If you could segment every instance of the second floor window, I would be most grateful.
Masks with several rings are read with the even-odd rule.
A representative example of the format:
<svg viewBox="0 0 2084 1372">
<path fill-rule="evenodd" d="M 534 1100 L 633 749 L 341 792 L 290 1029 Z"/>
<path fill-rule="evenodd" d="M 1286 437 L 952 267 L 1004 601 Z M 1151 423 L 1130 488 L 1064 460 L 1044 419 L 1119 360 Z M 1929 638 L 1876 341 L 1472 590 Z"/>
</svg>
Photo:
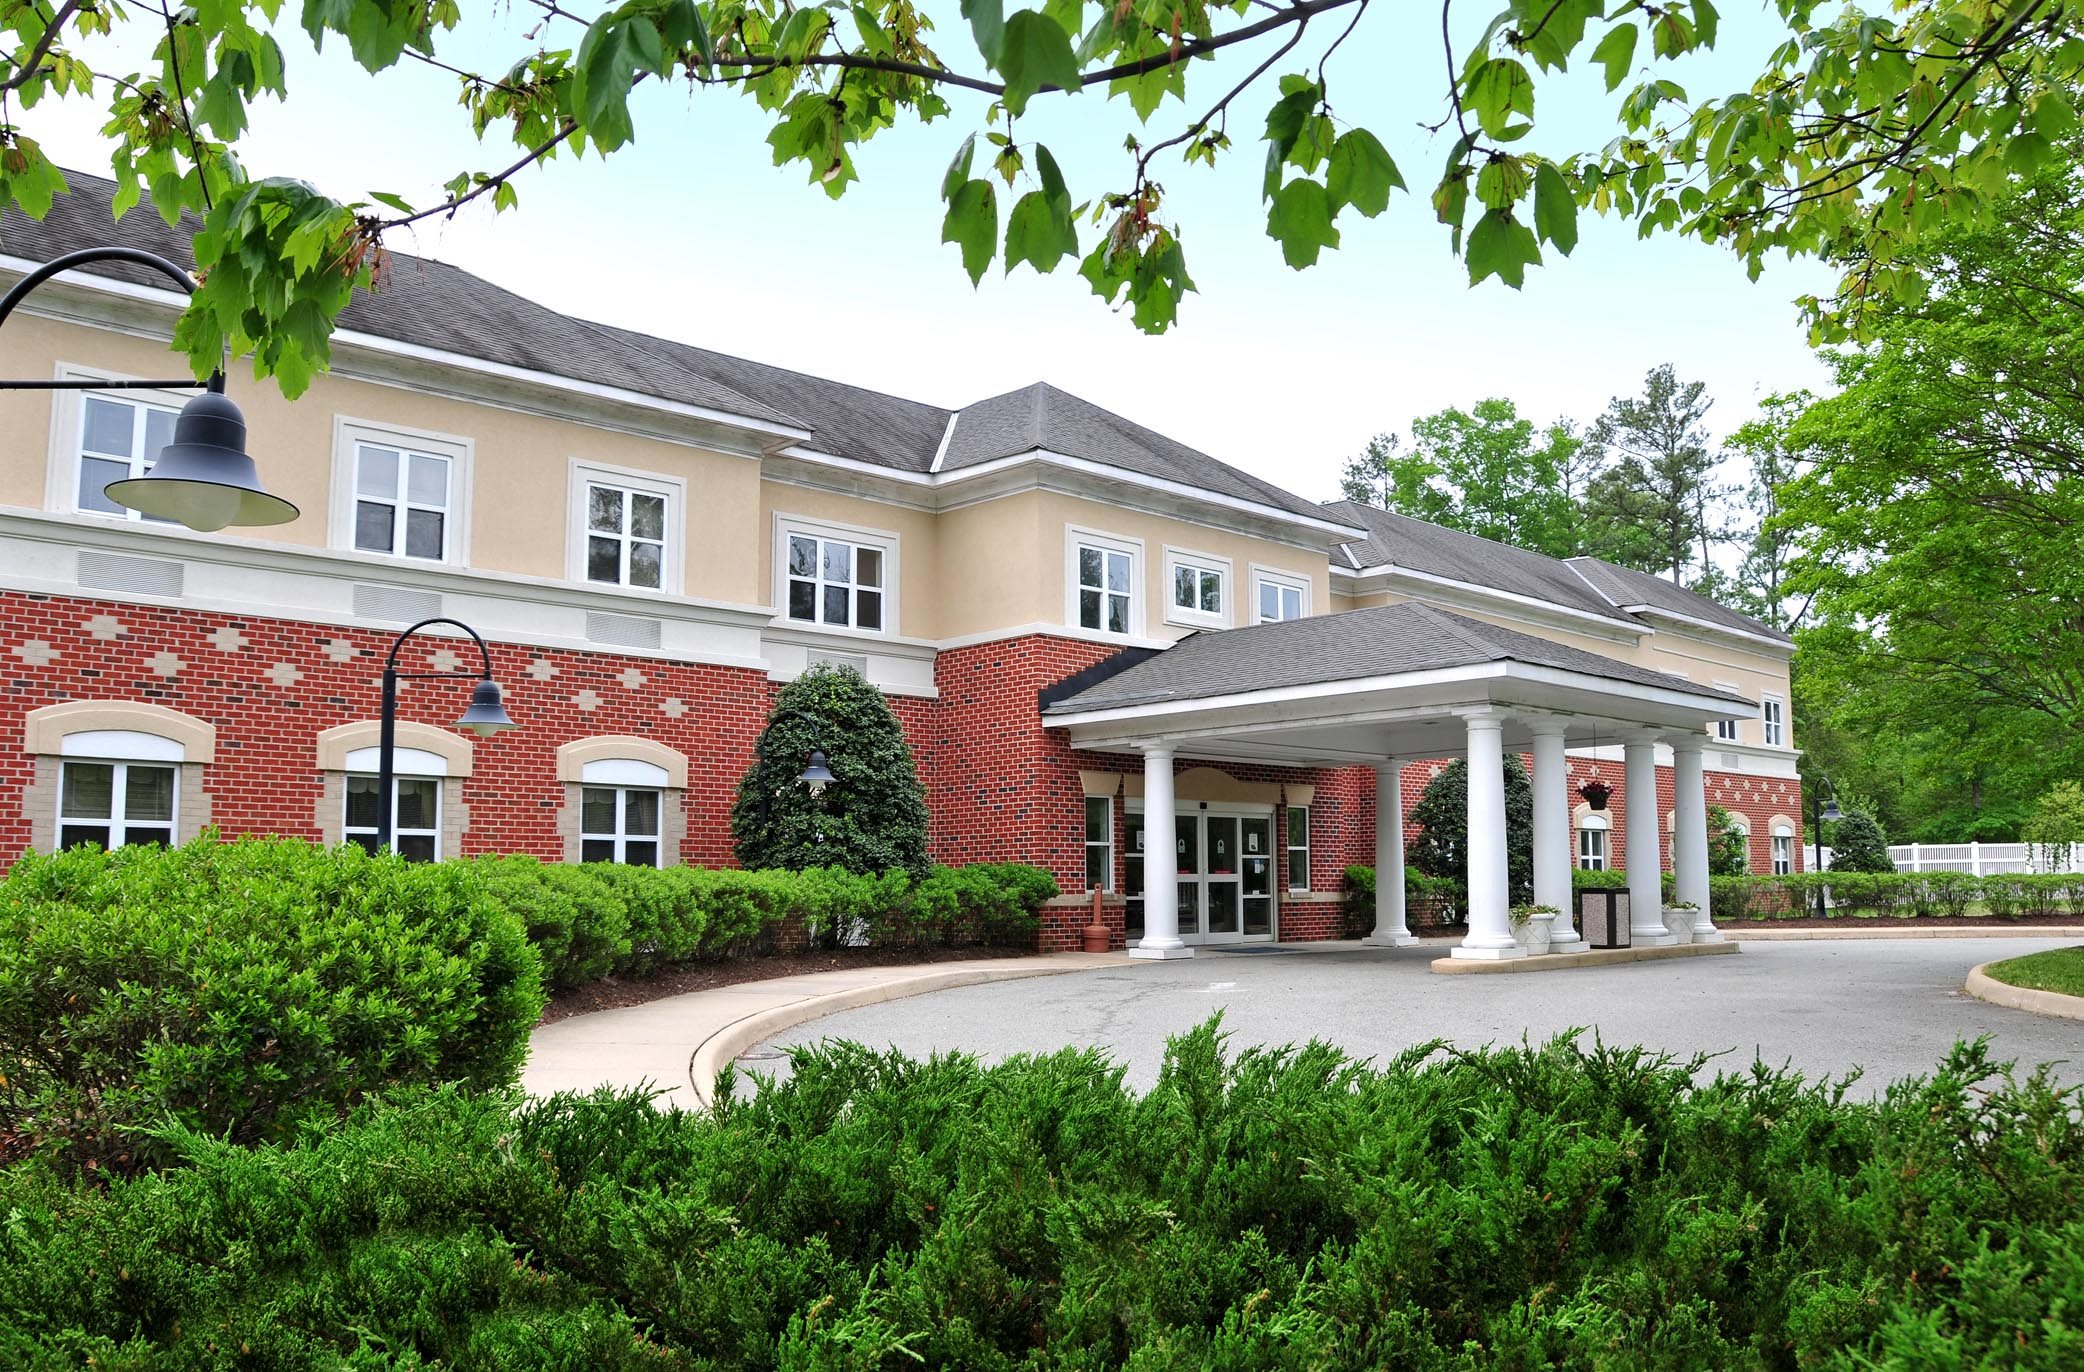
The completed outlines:
<svg viewBox="0 0 2084 1372">
<path fill-rule="evenodd" d="M 808 534 L 788 534 L 787 613 L 791 620 L 875 631 L 884 629 L 885 556 L 882 548 Z"/>
<path fill-rule="evenodd" d="M 1714 737 L 1720 741 L 1736 741 L 1738 737 L 1738 721 L 1733 719 L 1725 719 L 1714 722 Z"/>
<path fill-rule="evenodd" d="M 1762 701 L 1762 714 L 1765 745 L 1775 747 L 1784 745 L 1784 704 L 1779 700 L 1768 698 Z"/>
<path fill-rule="evenodd" d="M 1128 553 L 1094 545 L 1079 544 L 1076 549 L 1077 588 L 1079 625 L 1085 629 L 1118 634 L 1131 633 L 1133 559 Z"/>
<path fill-rule="evenodd" d="M 1291 620 L 1303 617 L 1305 598 L 1303 588 L 1299 585 L 1263 577 L 1257 583 L 1257 622 L 1263 623 Z"/>
<path fill-rule="evenodd" d="M 89 394 L 83 397 L 76 506 L 77 510 L 143 521 L 143 516 L 112 501 L 103 490 L 110 483 L 142 476 L 150 470 L 162 449 L 171 441 L 176 410 L 131 399 Z"/>
<path fill-rule="evenodd" d="M 1172 594 L 1174 611 L 1188 618 L 1218 618 L 1224 613 L 1224 573 L 1218 568 L 1187 562 L 1175 562 L 1172 567 Z"/>
<path fill-rule="evenodd" d="M 447 559 L 451 508 L 451 461 L 446 457 L 366 443 L 356 445 L 354 547 L 360 551 L 438 561 Z"/>
<path fill-rule="evenodd" d="M 588 581 L 656 590 L 663 586 L 668 501 L 663 493 L 632 489 L 592 480 L 587 485 L 586 573 Z"/>
</svg>

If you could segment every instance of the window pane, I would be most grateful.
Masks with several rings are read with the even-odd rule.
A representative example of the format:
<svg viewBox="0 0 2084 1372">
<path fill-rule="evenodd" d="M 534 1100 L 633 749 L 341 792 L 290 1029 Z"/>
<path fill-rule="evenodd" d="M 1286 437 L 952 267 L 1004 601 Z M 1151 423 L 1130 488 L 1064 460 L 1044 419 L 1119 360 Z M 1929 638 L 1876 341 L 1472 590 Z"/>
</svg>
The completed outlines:
<svg viewBox="0 0 2084 1372">
<path fill-rule="evenodd" d="M 1293 619 L 1301 617 L 1302 596 L 1300 590 L 1293 588 L 1281 588 L 1282 615 L 1283 619 Z"/>
<path fill-rule="evenodd" d="M 850 592 L 848 588 L 843 586 L 826 586 L 823 590 L 823 623 L 845 625 L 848 621 L 848 611 Z"/>
<path fill-rule="evenodd" d="M 652 867 L 658 867 L 659 845 L 653 840 L 633 840 L 625 843 L 623 860 L 625 864 Z"/>
<path fill-rule="evenodd" d="M 1107 557 L 1107 590 L 1126 593 L 1130 587 L 1130 559 L 1127 555 L 1118 553 L 1109 553 Z"/>
<path fill-rule="evenodd" d="M 1200 590 L 1200 610 L 1209 613 L 1219 613 L 1221 609 L 1221 594 L 1222 580 L 1220 574 L 1212 572 L 1204 572 L 1201 577 Z"/>
<path fill-rule="evenodd" d="M 817 552 L 815 540 L 799 536 L 791 536 L 789 543 L 789 562 L 788 571 L 791 576 L 811 577 L 815 575 Z"/>
<path fill-rule="evenodd" d="M 662 584 L 662 544 L 648 542 L 633 542 L 630 547 L 630 568 L 629 585 L 657 590 Z"/>
<path fill-rule="evenodd" d="M 1085 884 L 1088 890 L 1103 889 L 1108 885 L 1109 873 L 1109 851 L 1105 846 L 1089 845 L 1086 849 Z"/>
<path fill-rule="evenodd" d="M 821 568 L 823 579 L 829 582 L 852 583 L 852 559 L 853 549 L 851 545 L 834 541 L 827 541 L 822 544 Z"/>
<path fill-rule="evenodd" d="M 1085 628 L 1097 630 L 1101 627 L 1101 592 L 1088 589 L 1080 591 L 1080 625 Z"/>
<path fill-rule="evenodd" d="M 127 479 L 132 473 L 128 463 L 83 456 L 81 463 L 78 508 L 83 511 L 126 515 L 126 510 L 104 494 L 104 487 L 111 482 Z"/>
<path fill-rule="evenodd" d="M 106 764 L 65 762 L 63 768 L 61 815 L 68 819 L 110 818 L 113 796 L 113 766 Z"/>
<path fill-rule="evenodd" d="M 439 561 L 443 555 L 445 515 L 434 510 L 410 509 L 406 512 L 406 555 Z"/>
<path fill-rule="evenodd" d="M 1270 583 L 1262 582 L 1259 587 L 1259 615 L 1262 621 L 1271 621 L 1278 620 L 1280 616 L 1280 608 L 1278 587 Z"/>
<path fill-rule="evenodd" d="M 815 619 L 815 586 L 813 582 L 791 580 L 788 589 L 788 614 L 790 618 L 809 621 Z"/>
<path fill-rule="evenodd" d="M 1088 797 L 1085 801 L 1085 839 L 1089 842 L 1106 842 L 1110 840 L 1110 801 L 1105 797 Z"/>
<path fill-rule="evenodd" d="M 349 776 L 346 781 L 345 824 L 348 829 L 374 829 L 379 822 L 380 810 L 378 803 L 378 779 L 372 776 Z"/>
<path fill-rule="evenodd" d="M 582 835 L 615 834 L 616 801 L 617 793 L 614 789 L 587 787 L 582 792 Z"/>
<path fill-rule="evenodd" d="M 169 826 L 132 826 L 125 827 L 123 841 L 125 845 L 149 844 L 172 845 L 172 833 Z"/>
<path fill-rule="evenodd" d="M 355 547 L 360 550 L 383 553 L 393 552 L 395 510 L 393 506 L 366 501 L 357 503 L 355 526 Z"/>
<path fill-rule="evenodd" d="M 1108 600 L 1108 632 L 1128 633 L 1129 601 L 1125 595 L 1109 595 Z"/>
<path fill-rule="evenodd" d="M 653 790 L 632 789 L 624 792 L 624 834 L 632 836 L 657 836 L 660 831 L 660 793 Z"/>
<path fill-rule="evenodd" d="M 94 396 L 89 396 L 84 399 L 83 450 L 121 457 L 127 461 L 132 453 L 133 428 L 135 411 L 131 405 Z"/>
<path fill-rule="evenodd" d="M 431 779 L 401 779 L 396 781 L 397 795 L 396 828 L 400 830 L 430 830 L 435 828 L 438 803 L 438 782 Z"/>
<path fill-rule="evenodd" d="M 172 441 L 176 415 L 174 411 L 156 408 L 144 410 L 145 433 L 142 457 L 147 468 L 156 461 L 162 449 Z"/>
<path fill-rule="evenodd" d="M 1102 553 L 1097 549 L 1081 546 L 1078 550 L 1079 582 L 1081 586 L 1099 586 L 1101 583 Z"/>
<path fill-rule="evenodd" d="M 65 849 L 83 845 L 104 849 L 108 846 L 108 829 L 101 826 L 67 824 L 60 827 L 59 848 Z"/>
<path fill-rule="evenodd" d="M 621 579 L 620 554 L 621 545 L 618 539 L 590 536 L 588 543 L 588 579 L 596 582 L 619 583 Z"/>
<path fill-rule="evenodd" d="M 409 861 L 422 862 L 430 862 L 436 860 L 436 839 L 431 835 L 400 836 L 393 845 L 395 851 Z"/>
<path fill-rule="evenodd" d="M 622 528 L 622 509 L 623 493 L 617 488 L 589 484 L 589 530 L 608 532 L 620 532 Z"/>
<path fill-rule="evenodd" d="M 1289 873 L 1288 884 L 1290 889 L 1304 890 L 1309 888 L 1308 851 L 1304 849 L 1291 849 L 1289 855 Z"/>
<path fill-rule="evenodd" d="M 346 841 L 372 854 L 378 851 L 374 835 L 366 833 L 358 834 L 351 833 L 346 836 Z"/>
<path fill-rule="evenodd" d="M 581 862 L 611 862 L 615 860 L 615 844 L 613 839 L 590 839 L 582 842 L 580 853 Z"/>
<path fill-rule="evenodd" d="M 175 773 L 173 768 L 131 765 L 126 769 L 125 814 L 127 822 L 171 822 L 173 815 L 173 802 Z"/>
<path fill-rule="evenodd" d="M 1173 592 L 1175 605 L 1182 608 L 1194 608 L 1196 604 L 1196 575 L 1193 569 L 1182 566 L 1174 568 L 1174 585 Z"/>
<path fill-rule="evenodd" d="M 665 497 L 653 494 L 632 494 L 630 498 L 630 531 L 634 536 L 647 539 L 662 540 L 665 536 Z"/>
<path fill-rule="evenodd" d="M 363 445 L 359 450 L 356 490 L 358 494 L 394 500 L 397 496 L 400 453 L 392 450 Z"/>
<path fill-rule="evenodd" d="M 1303 847 L 1309 844 L 1309 810 L 1305 807 L 1290 807 L 1287 812 L 1288 824 L 1288 844 L 1292 847 Z"/>
<path fill-rule="evenodd" d="M 881 566 L 883 555 L 880 549 L 856 548 L 855 553 L 855 581 L 858 586 L 879 587 L 883 584 Z"/>
<path fill-rule="evenodd" d="M 879 630 L 883 627 L 881 610 L 882 598 L 880 592 L 870 591 L 858 591 L 856 595 L 856 626 L 863 629 Z"/>
<path fill-rule="evenodd" d="M 407 498 L 414 503 L 446 507 L 448 495 L 448 463 L 445 459 L 414 453 L 410 458 Z"/>
</svg>

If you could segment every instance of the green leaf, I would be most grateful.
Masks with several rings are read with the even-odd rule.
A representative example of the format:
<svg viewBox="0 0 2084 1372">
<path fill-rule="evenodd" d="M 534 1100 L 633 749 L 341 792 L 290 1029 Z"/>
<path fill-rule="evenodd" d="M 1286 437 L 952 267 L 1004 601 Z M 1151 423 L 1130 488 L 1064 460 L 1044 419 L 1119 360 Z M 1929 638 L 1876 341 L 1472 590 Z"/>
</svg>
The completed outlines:
<svg viewBox="0 0 2084 1372">
<path fill-rule="evenodd" d="M 962 184 L 968 180 L 973 160 L 976 139 L 974 133 L 963 140 L 945 173 L 940 194 L 944 200 L 951 199 Z"/>
<path fill-rule="evenodd" d="M 1298 139 L 1306 122 L 1322 102 L 1323 89 L 1314 83 L 1306 83 L 1287 89 L 1291 83 L 1284 79 L 1283 86 L 1288 92 L 1269 109 L 1264 136 L 1282 160 L 1286 158 Z"/>
<path fill-rule="evenodd" d="M 959 12 L 970 22 L 977 49 L 987 65 L 997 68 L 1002 50 L 1004 27 L 1002 0 L 963 0 Z"/>
<path fill-rule="evenodd" d="M 1506 211 L 1494 209 L 1487 211 L 1469 233 L 1466 242 L 1465 256 L 1472 287 L 1494 274 L 1516 291 L 1523 286 L 1526 266 L 1540 264 L 1541 258 L 1533 230 L 1517 221 Z"/>
<path fill-rule="evenodd" d="M 1016 203 L 1008 219 L 1005 240 L 1005 270 L 1008 274 L 1021 261 L 1029 261 L 1038 273 L 1046 274 L 1054 270 L 1060 259 L 1076 252 L 1077 238 L 1067 201 L 1052 198 L 1045 191 L 1035 190 L 1023 195 Z"/>
<path fill-rule="evenodd" d="M 1485 132 L 1495 137 L 1500 136 L 1515 113 L 1532 120 L 1534 112 L 1534 84 L 1531 76 L 1520 62 L 1508 58 L 1487 60 L 1470 75 L 1464 87 L 1464 103 L 1474 113 Z"/>
<path fill-rule="evenodd" d="M 1366 129 L 1355 128 L 1340 136 L 1333 147 L 1327 177 L 1327 190 L 1335 214 L 1349 203 L 1367 217 L 1379 215 L 1387 206 L 1391 188 L 1406 188 L 1399 171 L 1380 141 Z"/>
<path fill-rule="evenodd" d="M 1066 32 L 1046 15 L 1033 11 L 1018 11 L 1006 21 L 998 60 L 995 65 L 1006 86 L 1003 103 L 1015 116 L 1024 112 L 1029 98 L 1046 86 L 1074 92 L 1081 86 L 1080 73 Z"/>
<path fill-rule="evenodd" d="M 373 191 L 369 193 L 373 200 L 404 214 L 410 214 L 415 213 L 414 207 L 394 193 Z"/>
<path fill-rule="evenodd" d="M 1560 170 L 1553 163 L 1543 162 L 1537 168 L 1535 178 L 1534 227 L 1539 238 L 1548 242 L 1566 257 L 1571 253 L 1578 240 L 1576 200 Z"/>
<path fill-rule="evenodd" d="M 1695 32 L 1700 46 L 1712 47 L 1719 29 L 1719 15 L 1709 0 L 1693 0 L 1692 6 Z"/>
<path fill-rule="evenodd" d="M 964 266 L 975 286 L 991 263 L 998 242 L 998 224 L 995 189 L 987 179 L 972 179 L 963 183 L 950 198 L 941 241 L 959 244 Z"/>
<path fill-rule="evenodd" d="M 1623 24 L 1612 29 L 1594 49 L 1593 60 L 1604 66 L 1607 93 L 1612 93 L 1624 82 L 1632 69 L 1638 31 L 1633 24 Z"/>
<path fill-rule="evenodd" d="M 1340 240 L 1339 231 L 1333 226 L 1330 198 L 1324 185 L 1311 179 L 1299 177 L 1282 186 L 1273 197 L 1269 210 L 1267 228 L 1268 235 L 1279 242 L 1287 265 L 1298 270 L 1316 264 L 1322 248 L 1336 248 Z"/>
</svg>

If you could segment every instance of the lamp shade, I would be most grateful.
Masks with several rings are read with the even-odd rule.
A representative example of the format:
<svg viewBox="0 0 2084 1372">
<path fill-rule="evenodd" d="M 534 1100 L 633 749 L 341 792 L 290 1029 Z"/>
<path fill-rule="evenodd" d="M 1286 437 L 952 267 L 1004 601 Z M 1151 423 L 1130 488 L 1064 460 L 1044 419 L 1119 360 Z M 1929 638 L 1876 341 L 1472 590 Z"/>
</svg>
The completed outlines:
<svg viewBox="0 0 2084 1372">
<path fill-rule="evenodd" d="M 230 525 L 261 526 L 285 523 L 298 518 L 297 506 L 262 489 L 254 462 L 245 451 L 246 425 L 239 407 L 221 393 L 209 390 L 188 401 L 175 421 L 173 440 L 159 454 L 151 470 L 143 476 L 108 483 L 104 492 L 116 503 L 149 516 L 176 520 L 197 531 L 214 531 Z"/>
<path fill-rule="evenodd" d="M 1843 813 L 1835 799 L 1831 798 L 1824 802 L 1820 812 L 1820 818 L 1827 822 L 1835 822 L 1843 818 Z"/>
<path fill-rule="evenodd" d="M 807 786 L 812 796 L 818 796 L 837 779 L 829 769 L 827 757 L 823 750 L 813 748 L 807 767 L 797 780 Z"/>
<path fill-rule="evenodd" d="M 480 679 L 474 688 L 470 705 L 458 722 L 458 727 L 466 729 L 482 738 L 516 727 L 516 723 L 504 709 L 500 687 L 488 677 Z"/>
</svg>

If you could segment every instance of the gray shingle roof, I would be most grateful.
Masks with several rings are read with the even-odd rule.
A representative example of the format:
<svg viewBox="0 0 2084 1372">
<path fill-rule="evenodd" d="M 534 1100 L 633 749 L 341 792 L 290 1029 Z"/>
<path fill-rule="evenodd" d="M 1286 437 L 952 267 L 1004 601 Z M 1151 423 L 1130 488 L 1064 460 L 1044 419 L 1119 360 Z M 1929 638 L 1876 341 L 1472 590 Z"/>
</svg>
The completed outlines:
<svg viewBox="0 0 2084 1372">
<path fill-rule="evenodd" d="M 1196 634 L 1076 695 L 1051 703 L 1044 714 L 1062 715 L 1117 708 L 1510 661 L 1639 685 L 1662 687 L 1750 706 L 1741 696 L 1702 687 L 1681 678 L 1413 602 Z"/>
<path fill-rule="evenodd" d="M 1369 538 L 1342 546 L 1355 569 L 1393 564 L 1409 570 L 1527 596 L 1563 607 L 1623 622 L 1634 621 L 1597 593 L 1565 562 L 1510 545 L 1432 524 L 1415 518 L 1343 500 L 1327 506 L 1341 520 L 1368 529 Z"/>
<path fill-rule="evenodd" d="M 1617 606 L 1647 606 L 1791 644 L 1792 638 L 1784 632 L 1662 578 L 1595 558 L 1584 556 L 1568 559 L 1568 566 Z"/>
</svg>

